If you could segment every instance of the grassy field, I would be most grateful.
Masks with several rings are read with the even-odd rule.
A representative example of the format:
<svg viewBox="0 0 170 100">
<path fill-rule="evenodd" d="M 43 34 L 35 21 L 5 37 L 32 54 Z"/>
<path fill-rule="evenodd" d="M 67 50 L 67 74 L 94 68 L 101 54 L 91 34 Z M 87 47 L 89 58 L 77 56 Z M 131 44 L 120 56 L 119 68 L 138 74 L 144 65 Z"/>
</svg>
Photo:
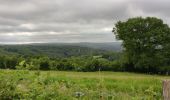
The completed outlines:
<svg viewBox="0 0 170 100">
<path fill-rule="evenodd" d="M 149 75 L 121 72 L 76 72 L 54 71 L 28 71 L 6 70 L 0 70 L 0 99 L 22 99 L 45 100 L 49 100 L 53 99 L 58 100 L 162 100 L 162 80 L 170 78 L 170 77 L 153 75 Z"/>
</svg>

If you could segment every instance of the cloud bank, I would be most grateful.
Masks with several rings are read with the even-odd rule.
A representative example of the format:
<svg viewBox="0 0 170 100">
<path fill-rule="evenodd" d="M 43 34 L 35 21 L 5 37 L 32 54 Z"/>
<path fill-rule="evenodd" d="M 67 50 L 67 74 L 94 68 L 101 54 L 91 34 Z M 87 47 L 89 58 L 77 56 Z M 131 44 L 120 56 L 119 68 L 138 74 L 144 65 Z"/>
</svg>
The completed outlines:
<svg viewBox="0 0 170 100">
<path fill-rule="evenodd" d="M 170 24 L 170 15 L 169 11 L 170 7 L 170 1 L 166 0 L 0 0 L 0 43 L 26 43 L 57 42 L 111 42 L 116 41 L 112 32 L 111 31 L 114 24 L 116 22 L 119 20 L 124 20 L 130 17 L 142 16 L 144 17 L 149 16 L 153 16 L 161 18 L 168 24 Z"/>
</svg>

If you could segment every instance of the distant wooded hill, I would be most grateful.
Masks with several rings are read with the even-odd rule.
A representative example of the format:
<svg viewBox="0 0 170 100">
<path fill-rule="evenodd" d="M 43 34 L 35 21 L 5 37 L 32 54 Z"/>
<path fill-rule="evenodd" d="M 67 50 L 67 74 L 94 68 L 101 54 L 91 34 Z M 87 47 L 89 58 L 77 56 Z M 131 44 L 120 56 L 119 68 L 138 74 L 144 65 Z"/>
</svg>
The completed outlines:
<svg viewBox="0 0 170 100">
<path fill-rule="evenodd" d="M 121 49 L 121 42 L 113 42 L 99 43 L 93 43 L 83 42 L 81 43 L 74 43 L 71 45 L 76 45 L 80 46 L 89 47 L 91 48 L 104 50 L 111 51 L 120 51 Z"/>
<path fill-rule="evenodd" d="M 121 49 L 120 43 L 116 42 L 112 42 L 114 43 L 48 43 L 36 44 L 18 45 L 1 45 L 0 48 L 0 54 L 3 55 L 17 55 L 30 56 L 34 56 L 43 55 L 53 57 L 68 57 L 73 56 L 90 55 L 97 55 L 110 51 L 120 51 Z"/>
<path fill-rule="evenodd" d="M 32 44 L 35 45 L 46 45 L 61 46 L 75 46 L 86 47 L 90 48 L 103 50 L 110 51 L 121 51 L 121 42 L 111 42 L 99 43 L 85 42 L 81 42 L 79 43 L 46 43 L 38 44 L 40 43 L 36 44 Z"/>
</svg>

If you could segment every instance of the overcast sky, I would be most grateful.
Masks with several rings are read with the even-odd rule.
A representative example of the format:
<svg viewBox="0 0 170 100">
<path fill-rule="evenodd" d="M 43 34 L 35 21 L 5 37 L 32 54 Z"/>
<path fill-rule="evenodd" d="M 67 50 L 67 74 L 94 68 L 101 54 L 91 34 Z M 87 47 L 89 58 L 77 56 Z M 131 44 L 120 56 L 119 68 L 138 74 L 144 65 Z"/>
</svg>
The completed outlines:
<svg viewBox="0 0 170 100">
<path fill-rule="evenodd" d="M 124 20 L 130 17 L 141 16 L 145 17 L 148 16 L 153 16 L 161 18 L 166 22 L 164 23 L 170 24 L 170 0 L 0 0 L 0 43 L 34 43 L 34 42 L 38 43 L 45 42 L 111 42 L 116 41 L 112 32 L 111 32 L 115 22 L 119 20 Z"/>
</svg>

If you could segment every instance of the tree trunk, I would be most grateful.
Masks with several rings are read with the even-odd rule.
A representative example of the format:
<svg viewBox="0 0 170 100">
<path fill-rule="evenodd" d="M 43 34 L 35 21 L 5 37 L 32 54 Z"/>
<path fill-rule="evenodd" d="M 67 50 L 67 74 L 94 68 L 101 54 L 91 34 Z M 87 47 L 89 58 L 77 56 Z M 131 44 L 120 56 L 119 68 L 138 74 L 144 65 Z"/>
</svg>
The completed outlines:
<svg viewBox="0 0 170 100">
<path fill-rule="evenodd" d="M 163 96 L 164 100 L 170 100 L 170 80 L 164 80 L 163 83 Z"/>
</svg>

